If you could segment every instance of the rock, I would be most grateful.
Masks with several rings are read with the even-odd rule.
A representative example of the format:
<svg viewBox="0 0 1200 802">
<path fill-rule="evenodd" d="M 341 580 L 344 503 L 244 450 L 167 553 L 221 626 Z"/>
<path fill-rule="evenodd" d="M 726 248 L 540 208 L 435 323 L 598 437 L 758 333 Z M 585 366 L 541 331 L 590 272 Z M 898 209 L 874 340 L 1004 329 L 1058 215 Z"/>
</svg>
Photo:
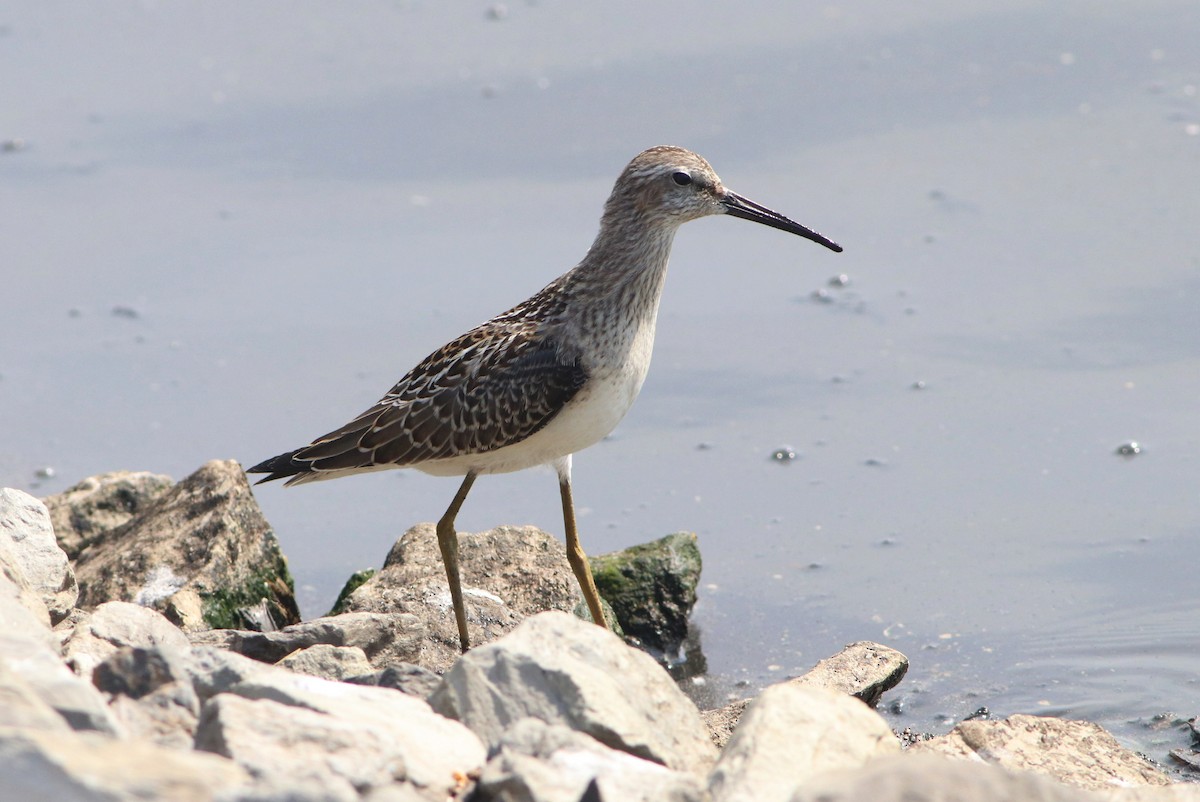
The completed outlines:
<svg viewBox="0 0 1200 802">
<path fill-rule="evenodd" d="M 319 644 L 361 648 L 374 668 L 412 663 L 421 653 L 427 632 L 417 617 L 409 614 L 358 612 L 330 616 L 292 625 L 276 631 L 263 633 L 239 630 L 216 630 L 192 633 L 192 644 L 218 646 L 263 662 L 275 663 L 293 652 Z"/>
<path fill-rule="evenodd" d="M 580 597 L 566 558 L 564 546 L 550 535 L 535 528 L 503 526 L 480 533 L 459 533 L 460 568 L 472 643 L 475 647 L 511 631 L 523 617 L 549 609 L 572 611 Z M 347 596 L 342 605 L 348 611 L 399 612 L 416 615 L 425 625 L 429 634 L 419 654 L 408 660 L 442 674 L 460 655 L 459 641 L 448 588 L 433 524 L 420 524 L 410 529 L 392 548 L 382 570 Z"/>
<path fill-rule="evenodd" d="M 1109 789 L 1120 786 L 1169 784 L 1169 778 L 1145 759 L 1119 745 L 1113 736 L 1094 723 L 1024 715 L 1015 715 L 1003 720 L 978 720 L 961 722 L 947 735 L 913 744 L 908 750 L 917 753 L 932 753 L 985 761 L 1013 771 L 1022 770 L 1046 775 L 1066 784 L 1089 789 Z"/>
<path fill-rule="evenodd" d="M 94 730 L 113 735 L 121 734 L 120 728 L 108 709 L 101 693 L 87 681 L 74 674 L 62 661 L 56 648 L 52 648 L 41 642 L 0 632 L 0 662 L 13 674 L 20 678 L 28 689 L 63 718 L 74 730 Z"/>
<path fill-rule="evenodd" d="M 1030 773 L 1011 773 L 994 766 L 923 755 L 904 755 L 875 759 L 862 768 L 824 773 L 806 783 L 790 798 L 790 802 L 858 802 L 863 799 L 875 802 L 1046 802 L 1098 802 L 1098 797 L 1078 789 L 1067 787 Z"/>
<path fill-rule="evenodd" d="M 848 645 L 838 654 L 820 661 L 813 669 L 801 676 L 789 681 L 794 684 L 832 689 L 857 697 L 873 708 L 884 692 L 898 684 L 908 669 L 908 659 L 899 652 L 879 644 L 863 641 Z M 734 701 L 719 709 L 702 711 L 702 716 L 711 738 L 718 748 L 723 748 L 731 735 L 751 699 Z"/>
<path fill-rule="evenodd" d="M 79 593 L 75 575 L 70 565 L 66 554 L 57 544 L 48 511 L 43 503 L 24 492 L 10 488 L 0 488 L 0 569 L 19 585 L 20 581 L 15 579 L 14 574 L 20 572 L 26 586 L 39 595 L 48 612 L 51 624 L 56 624 L 68 615 L 75 604 Z"/>
<path fill-rule="evenodd" d="M 51 649 L 58 649 L 59 640 L 50 629 L 50 616 L 40 594 L 33 591 L 16 565 L 7 565 L 0 561 L 0 655 L 5 651 L 2 645 L 4 641 L 14 642 L 18 640 L 30 644 L 30 648 L 41 647 Z"/>
<path fill-rule="evenodd" d="M 708 779 L 713 802 L 787 802 L 798 787 L 822 771 L 861 766 L 873 758 L 900 750 L 899 742 L 882 718 L 860 701 L 842 693 L 788 682 L 770 687 L 751 702 Z"/>
<path fill-rule="evenodd" d="M 354 684 L 375 686 L 393 689 L 421 699 L 428 699 L 441 683 L 441 677 L 425 668 L 411 664 L 398 664 L 373 673 L 349 677 L 345 681 Z"/>
<path fill-rule="evenodd" d="M 77 620 L 74 628 L 64 647 L 66 659 L 75 672 L 85 678 L 90 677 L 94 667 L 122 647 L 149 647 L 160 645 L 181 654 L 187 652 L 190 646 L 187 636 L 158 611 L 127 602 L 116 601 L 100 604 L 91 614 L 85 613 Z"/>
<path fill-rule="evenodd" d="M 624 802 L 700 801 L 705 793 L 699 778 L 604 746 L 592 738 L 559 725 L 551 725 L 528 717 L 513 724 L 503 735 L 482 774 L 472 799 L 481 802 L 578 802 L 592 783 L 602 799 Z"/>
<path fill-rule="evenodd" d="M 657 663 L 647 655 L 629 647 L 609 631 L 554 610 L 531 617 L 503 639 L 469 650 L 445 675 L 442 685 L 430 699 L 434 709 L 467 725 L 487 743 L 496 744 L 509 724 L 528 716 L 588 734 L 602 744 L 675 769 L 700 774 L 709 770 L 717 752 L 705 736 L 698 711 Z"/>
<path fill-rule="evenodd" d="M 60 545 L 71 560 L 78 559 L 83 550 L 102 539 L 108 532 L 122 525 L 143 512 L 174 483 L 169 477 L 145 472 L 118 471 L 91 477 L 58 494 L 42 499 L 49 511 L 54 531 Z"/>
<path fill-rule="evenodd" d="M 312 784 L 340 798 L 403 780 L 434 800 L 461 790 L 463 778 L 481 770 L 486 755 L 482 743 L 462 725 L 436 715 L 425 702 L 387 689 L 356 686 L 297 674 L 270 666 L 263 666 L 205 703 L 196 735 L 196 748 L 230 756 L 254 776 L 274 782 L 289 778 L 306 785 Z"/>
<path fill-rule="evenodd" d="M 189 656 L 157 647 L 123 647 L 94 668 L 93 681 L 97 688 L 110 696 L 110 710 L 130 736 L 155 742 L 160 745 L 186 750 L 191 750 L 197 726 L 200 706 L 186 666 Z"/>
<path fill-rule="evenodd" d="M 687 636 L 689 615 L 696 602 L 696 589 L 701 571 L 701 558 L 694 533 L 679 532 L 649 543 L 592 558 L 590 562 L 599 592 L 610 604 L 625 633 L 638 639 L 649 648 L 662 653 L 676 652 Z"/>
<path fill-rule="evenodd" d="M 358 647 L 334 646 L 327 644 L 318 644 L 298 650 L 280 660 L 277 665 L 295 672 L 336 681 L 340 681 L 350 677 L 371 673 L 373 669 L 362 649 Z"/>
<path fill-rule="evenodd" d="M 27 730 L 0 729 L 0 799 L 28 802 L 112 802 L 128 800 L 170 800 L 174 802 L 210 802 L 220 795 L 223 800 L 234 799 L 238 788 L 245 787 L 249 778 L 241 769 L 228 760 L 211 755 L 167 750 L 141 741 L 118 741 L 91 733 L 68 733 Z"/>
<path fill-rule="evenodd" d="M 61 732 L 70 731 L 70 727 L 62 716 L 43 700 L 25 680 L 8 668 L 4 662 L 0 660 L 0 730 L 7 728 L 16 728 L 42 730 L 53 732 Z"/>
<path fill-rule="evenodd" d="M 253 498 L 244 473 L 235 461 L 212 461 L 159 496 L 145 511 L 109 532 L 81 554 L 75 567 L 80 586 L 80 606 L 93 607 L 111 600 L 133 601 L 158 610 L 188 631 L 241 626 L 252 616 L 248 612 L 267 600 L 277 625 L 299 622 L 290 574 L 277 540 Z"/>
<path fill-rule="evenodd" d="M 860 641 L 848 645 L 838 654 L 820 661 L 812 670 L 795 679 L 794 683 L 814 687 L 821 687 L 853 695 L 874 709 L 883 693 L 897 685 L 904 677 L 910 664 L 906 656 L 898 651 L 882 645 L 866 641 Z"/>
<path fill-rule="evenodd" d="M 345 607 L 345 603 L 350 594 L 378 573 L 375 568 L 367 568 L 353 573 L 344 584 L 337 597 L 330 611 L 327 615 L 334 616 L 347 611 Z"/>
</svg>

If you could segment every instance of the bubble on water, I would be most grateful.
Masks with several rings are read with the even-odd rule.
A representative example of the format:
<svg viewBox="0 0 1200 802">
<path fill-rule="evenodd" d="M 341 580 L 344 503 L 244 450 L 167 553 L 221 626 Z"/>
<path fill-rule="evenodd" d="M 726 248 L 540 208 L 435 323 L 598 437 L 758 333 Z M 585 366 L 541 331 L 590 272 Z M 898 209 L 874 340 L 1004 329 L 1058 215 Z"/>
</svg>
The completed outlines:
<svg viewBox="0 0 1200 802">
<path fill-rule="evenodd" d="M 771 460 L 783 463 L 794 461 L 798 455 L 796 450 L 790 446 L 784 445 L 773 451 L 771 455 Z"/>
</svg>

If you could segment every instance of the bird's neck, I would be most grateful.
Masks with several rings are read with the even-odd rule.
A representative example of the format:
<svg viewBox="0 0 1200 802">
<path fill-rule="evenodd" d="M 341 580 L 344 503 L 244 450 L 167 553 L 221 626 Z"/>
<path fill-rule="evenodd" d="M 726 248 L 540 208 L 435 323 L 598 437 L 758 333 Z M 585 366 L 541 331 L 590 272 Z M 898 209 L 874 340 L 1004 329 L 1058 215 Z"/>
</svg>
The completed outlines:
<svg viewBox="0 0 1200 802">
<path fill-rule="evenodd" d="M 618 224 L 606 218 L 594 243 L 571 277 L 573 300 L 591 306 L 609 306 L 617 315 L 638 318 L 649 316 L 652 321 L 657 311 L 667 271 L 670 252 L 677 226 L 648 226 L 634 220 Z"/>
</svg>

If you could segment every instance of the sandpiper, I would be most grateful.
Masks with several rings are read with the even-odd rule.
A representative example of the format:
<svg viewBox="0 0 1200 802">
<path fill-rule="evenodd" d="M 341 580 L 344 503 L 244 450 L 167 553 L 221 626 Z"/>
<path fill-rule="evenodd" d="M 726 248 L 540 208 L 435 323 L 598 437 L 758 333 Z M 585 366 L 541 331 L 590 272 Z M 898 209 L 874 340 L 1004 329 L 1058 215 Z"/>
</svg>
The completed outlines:
<svg viewBox="0 0 1200 802">
<path fill-rule="evenodd" d="M 435 529 L 448 580 L 462 651 L 470 646 L 459 572 L 455 518 L 477 476 L 548 464 L 555 468 L 559 481 L 568 559 L 594 622 L 604 627 L 600 598 L 577 533 L 571 485 L 571 455 L 608 435 L 629 410 L 648 372 L 659 305 L 674 236 L 680 224 L 708 215 L 727 214 L 805 237 L 839 253 L 843 248 L 818 233 L 727 189 L 705 159 L 683 148 L 662 145 L 640 153 L 622 171 L 605 206 L 598 235 L 582 261 L 527 300 L 448 343 L 420 362 L 374 405 L 343 426 L 302 447 L 256 464 L 247 472 L 269 474 L 259 483 L 288 477 L 287 486 L 383 469 L 411 467 L 435 475 L 465 477 Z"/>
</svg>

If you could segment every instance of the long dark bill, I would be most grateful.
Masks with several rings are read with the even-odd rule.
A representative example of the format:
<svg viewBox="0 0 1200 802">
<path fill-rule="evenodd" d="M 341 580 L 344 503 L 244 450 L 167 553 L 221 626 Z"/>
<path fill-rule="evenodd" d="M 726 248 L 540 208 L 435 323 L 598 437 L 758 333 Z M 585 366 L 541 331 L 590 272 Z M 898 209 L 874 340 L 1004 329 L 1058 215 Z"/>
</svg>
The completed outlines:
<svg viewBox="0 0 1200 802">
<path fill-rule="evenodd" d="M 721 202 L 728 215 L 752 221 L 804 237 L 837 252 L 844 251 L 841 246 L 818 233 L 776 212 L 753 202 L 731 191 L 727 191 Z"/>
</svg>

